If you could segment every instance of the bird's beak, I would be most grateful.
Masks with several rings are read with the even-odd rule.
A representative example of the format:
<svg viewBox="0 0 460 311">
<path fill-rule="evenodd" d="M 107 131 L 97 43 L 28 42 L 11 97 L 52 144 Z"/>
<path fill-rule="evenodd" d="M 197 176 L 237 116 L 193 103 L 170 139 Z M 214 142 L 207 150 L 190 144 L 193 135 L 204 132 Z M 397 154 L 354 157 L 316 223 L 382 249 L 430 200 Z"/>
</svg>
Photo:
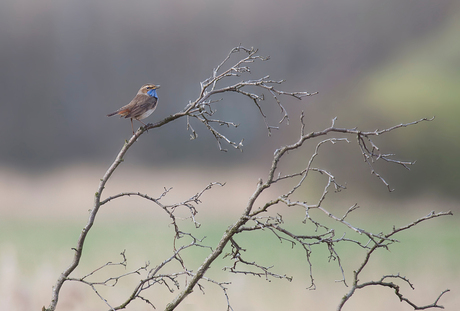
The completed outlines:
<svg viewBox="0 0 460 311">
<path fill-rule="evenodd" d="M 158 85 L 157 84 L 156 89 L 159 89 L 160 87 L 160 85 Z"/>
</svg>

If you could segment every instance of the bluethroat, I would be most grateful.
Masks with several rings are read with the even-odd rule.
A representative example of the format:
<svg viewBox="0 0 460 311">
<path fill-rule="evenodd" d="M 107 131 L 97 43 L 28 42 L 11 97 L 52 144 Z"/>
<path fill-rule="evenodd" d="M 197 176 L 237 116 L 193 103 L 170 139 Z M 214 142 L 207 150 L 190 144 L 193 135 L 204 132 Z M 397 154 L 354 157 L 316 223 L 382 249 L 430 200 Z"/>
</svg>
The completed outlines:
<svg viewBox="0 0 460 311">
<path fill-rule="evenodd" d="M 160 88 L 160 85 L 148 84 L 144 84 L 139 90 L 135 97 L 132 99 L 130 103 L 122 107 L 116 111 L 107 115 L 109 117 L 117 114 L 121 117 L 130 118 L 133 132 L 134 135 L 133 119 L 135 119 L 142 123 L 145 127 L 145 124 L 141 120 L 148 117 L 153 113 L 157 106 L 158 98 L 156 90 Z"/>
</svg>

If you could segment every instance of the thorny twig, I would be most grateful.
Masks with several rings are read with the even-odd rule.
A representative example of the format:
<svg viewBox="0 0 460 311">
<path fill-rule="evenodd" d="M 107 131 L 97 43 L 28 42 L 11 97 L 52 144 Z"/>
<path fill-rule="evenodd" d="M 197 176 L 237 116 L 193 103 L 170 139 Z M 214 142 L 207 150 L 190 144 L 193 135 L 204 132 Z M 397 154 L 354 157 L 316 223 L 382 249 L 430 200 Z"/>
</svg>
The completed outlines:
<svg viewBox="0 0 460 311">
<path fill-rule="evenodd" d="M 239 46 L 232 49 L 223 62 L 214 69 L 212 75 L 200 84 L 200 93 L 198 98 L 194 101 L 189 103 L 184 111 L 187 116 L 187 127 L 191 132 L 191 138 L 197 138 L 195 130 L 190 125 L 189 118 L 192 117 L 199 121 L 212 133 L 216 140 L 221 151 L 228 151 L 221 146 L 221 141 L 225 141 L 229 145 L 237 149 L 241 149 L 243 145 L 243 140 L 237 142 L 230 139 L 215 128 L 212 124 L 224 125 L 228 127 L 237 127 L 238 125 L 230 121 L 209 119 L 215 113 L 215 109 L 210 105 L 220 100 L 212 100 L 211 97 L 225 93 L 232 92 L 240 94 L 250 99 L 257 107 L 265 123 L 269 136 L 272 129 L 278 128 L 269 124 L 261 102 L 265 100 L 264 94 L 257 94 L 249 89 L 255 87 L 260 90 L 269 92 L 281 110 L 283 115 L 279 122 L 280 124 L 285 120 L 289 124 L 289 116 L 285 108 L 278 97 L 282 95 L 286 95 L 297 99 L 301 99 L 306 96 L 311 96 L 318 93 L 298 92 L 288 92 L 277 89 L 274 85 L 281 85 L 285 80 L 272 80 L 268 75 L 258 79 L 254 79 L 242 80 L 231 85 L 225 85 L 219 88 L 219 83 L 226 78 L 233 77 L 239 77 L 246 73 L 250 73 L 250 69 L 249 64 L 259 61 L 266 61 L 270 57 L 264 57 L 257 54 L 257 49 L 249 49 L 242 46 Z M 232 55 L 243 51 L 247 55 L 225 70 L 223 68 L 230 60 Z"/>
<path fill-rule="evenodd" d="M 130 272 L 124 273 L 120 275 L 114 277 L 110 277 L 102 281 L 90 281 L 88 277 L 94 276 L 98 272 L 103 269 L 109 266 L 121 266 L 126 268 L 127 263 L 127 259 L 124 250 L 121 254 L 123 261 L 116 263 L 108 262 L 91 272 L 80 278 L 67 278 L 68 281 L 75 281 L 80 282 L 91 287 L 91 288 L 96 294 L 111 310 L 116 310 L 109 303 L 99 292 L 96 287 L 99 286 L 106 286 L 113 287 L 117 285 L 120 280 L 128 276 L 133 275 L 141 275 L 141 271 L 146 271 L 149 265 L 148 262 L 143 266 L 136 269 Z"/>
<path fill-rule="evenodd" d="M 359 267 L 353 274 L 353 285 L 350 290 L 341 300 L 337 308 L 338 311 L 342 310 L 344 305 L 353 295 L 357 289 L 362 289 L 366 287 L 375 285 L 393 288 L 395 290 L 395 294 L 400 300 L 405 302 L 416 310 L 419 310 L 433 308 L 445 308 L 437 304 L 442 296 L 449 291 L 448 289 L 443 291 L 431 305 L 419 306 L 407 298 L 402 295 L 399 285 L 392 282 L 386 282 L 385 279 L 392 278 L 400 279 L 406 282 L 413 289 L 415 288 L 408 279 L 399 275 L 387 275 L 376 281 L 371 281 L 359 283 L 359 276 L 369 262 L 371 256 L 379 246 L 379 243 L 383 242 L 385 238 L 388 238 L 393 235 L 402 231 L 407 230 L 421 222 L 443 216 L 452 215 L 452 211 L 435 213 L 433 210 L 431 213 L 426 216 L 416 220 L 405 226 L 398 228 L 399 229 L 394 228 L 390 233 L 383 235 L 381 240 L 367 251 L 364 260 Z"/>
<path fill-rule="evenodd" d="M 256 191 L 250 200 L 257 199 L 262 191 L 279 182 L 294 178 L 298 180 L 290 190 L 276 198 L 266 202 L 255 209 L 253 203 L 247 207 L 246 214 L 249 221 L 254 222 L 253 226 L 243 226 L 238 229 L 238 233 L 248 231 L 269 229 L 281 241 L 288 241 L 293 245 L 300 244 L 305 250 L 310 270 L 311 283 L 310 288 L 316 288 L 312 272 L 312 265 L 310 259 L 313 246 L 325 244 L 329 252 L 329 259 L 337 262 L 342 275 L 341 281 L 347 286 L 341 259 L 334 246 L 340 242 L 347 242 L 356 244 L 366 250 L 369 257 L 376 248 L 388 248 L 392 243 L 399 242 L 391 237 L 396 233 L 405 230 L 425 220 L 440 216 L 451 215 L 451 212 L 434 213 L 420 219 L 402 228 L 396 229 L 387 234 L 380 233 L 376 234 L 353 225 L 345 220 L 349 213 L 357 209 L 359 205 L 355 204 L 348 208 L 342 217 L 337 217 L 326 209 L 323 204 L 331 186 L 337 191 L 346 188 L 336 182 L 334 175 L 326 170 L 312 167 L 312 163 L 319 152 L 319 147 L 328 142 L 349 141 L 345 138 L 335 138 L 323 140 L 318 144 L 305 169 L 297 172 L 283 175 L 278 172 L 278 166 L 283 155 L 290 151 L 300 148 L 306 140 L 333 132 L 354 135 L 361 139 L 365 137 L 370 140 L 369 136 L 376 136 L 402 127 L 433 119 L 424 119 L 406 124 L 401 124 L 381 131 L 363 132 L 353 129 L 335 128 L 335 118 L 332 122 L 332 126 L 320 132 L 304 133 L 303 114 L 302 118 L 301 137 L 296 143 L 284 147 L 275 151 L 274 159 L 266 182 L 260 180 Z M 268 212 L 269 208 L 280 203 L 293 207 L 297 206 L 305 209 L 305 217 L 304 221 L 309 220 L 318 229 L 327 231 L 313 235 L 298 234 L 284 228 L 281 216 L 275 217 L 269 216 L 261 217 L 260 214 Z M 304 184 L 309 172 L 316 172 L 327 176 L 328 180 L 321 196 L 316 204 L 309 204 L 305 201 L 296 201 L 289 198 Z M 330 218 L 359 234 L 367 236 L 368 240 L 366 244 L 354 239 L 347 238 L 345 233 L 340 237 L 335 237 L 335 229 L 331 229 L 322 222 L 314 220 L 310 214 L 311 209 L 322 211 Z M 232 272 L 260 275 L 251 271 L 236 270 L 236 264 L 241 263 L 248 264 L 241 260 L 241 247 L 235 247 L 236 242 L 232 242 L 233 248 L 231 255 L 235 262 L 233 267 L 226 269 Z M 372 141 L 373 149 L 370 154 L 376 159 L 388 157 L 387 155 L 376 157 L 377 145 Z M 385 161 L 400 164 L 406 167 L 407 162 L 386 158 Z M 387 187 L 388 183 L 379 175 L 377 175 Z M 373 173 L 378 174 L 373 170 L 371 162 L 366 161 L 371 167 Z M 369 259 L 368 257 L 364 264 L 360 269 L 364 268 Z M 365 156 L 370 151 L 366 150 L 362 151 Z M 357 144 L 362 147 L 361 143 Z"/>
</svg>

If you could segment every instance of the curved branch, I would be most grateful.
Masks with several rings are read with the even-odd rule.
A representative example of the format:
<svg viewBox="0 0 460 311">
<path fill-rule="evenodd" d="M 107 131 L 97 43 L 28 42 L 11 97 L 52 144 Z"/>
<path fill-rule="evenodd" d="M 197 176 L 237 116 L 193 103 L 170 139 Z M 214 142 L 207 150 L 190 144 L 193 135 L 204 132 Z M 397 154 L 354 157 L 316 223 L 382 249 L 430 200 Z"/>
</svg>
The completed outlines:
<svg viewBox="0 0 460 311">
<path fill-rule="evenodd" d="M 119 165 L 124 161 L 124 157 L 130 148 L 138 139 L 142 135 L 149 129 L 159 127 L 175 120 L 186 115 L 184 114 L 186 113 L 180 112 L 166 118 L 161 121 L 154 124 L 139 128 L 136 132 L 123 146 L 113 162 L 105 173 L 98 186 L 94 199 L 93 207 L 90 212 L 89 218 L 78 239 L 76 247 L 72 249 L 75 251 L 74 256 L 70 265 L 62 272 L 53 288 L 51 301 L 48 308 L 43 307 L 42 311 L 54 311 L 57 305 L 60 291 L 63 284 L 78 265 L 82 256 L 83 248 L 86 238 L 94 223 L 101 204 L 101 196 L 106 184 Z"/>
<path fill-rule="evenodd" d="M 418 306 L 401 294 L 399 286 L 391 282 L 385 282 L 385 278 L 395 278 L 400 279 L 408 283 L 411 288 L 414 289 L 408 279 L 399 275 L 391 275 L 383 276 L 380 280 L 361 283 L 359 283 L 359 276 L 369 262 L 371 256 L 384 240 L 399 232 L 410 229 L 412 227 L 424 221 L 444 216 L 452 216 L 452 211 L 435 213 L 433 210 L 431 213 L 407 225 L 397 229 L 393 227 L 393 231 L 383 236 L 380 241 L 376 242 L 376 244 L 368 250 L 363 261 L 359 267 L 353 274 L 353 285 L 349 292 L 342 298 L 337 308 L 338 311 L 342 310 L 344 305 L 353 295 L 357 289 L 361 289 L 370 286 L 376 285 L 393 288 L 395 290 L 395 294 L 400 300 L 405 302 L 412 306 L 415 310 L 419 310 L 431 308 L 444 308 L 437 303 L 442 296 L 450 290 L 444 290 L 432 304 L 424 306 Z"/>
</svg>

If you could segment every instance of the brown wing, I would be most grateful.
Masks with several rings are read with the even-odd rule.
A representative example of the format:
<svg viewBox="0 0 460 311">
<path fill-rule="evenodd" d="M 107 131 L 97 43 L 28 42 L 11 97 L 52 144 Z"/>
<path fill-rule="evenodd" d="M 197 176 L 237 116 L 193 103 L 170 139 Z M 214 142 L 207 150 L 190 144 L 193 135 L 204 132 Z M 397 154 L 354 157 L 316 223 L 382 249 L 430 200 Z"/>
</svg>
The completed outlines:
<svg viewBox="0 0 460 311">
<path fill-rule="evenodd" d="M 157 103 L 157 98 L 142 94 L 139 94 L 135 96 L 135 97 L 130 103 L 129 105 L 128 105 L 130 109 L 129 113 L 125 115 L 125 118 L 137 118 L 139 117 L 147 111 L 156 107 Z"/>
</svg>

